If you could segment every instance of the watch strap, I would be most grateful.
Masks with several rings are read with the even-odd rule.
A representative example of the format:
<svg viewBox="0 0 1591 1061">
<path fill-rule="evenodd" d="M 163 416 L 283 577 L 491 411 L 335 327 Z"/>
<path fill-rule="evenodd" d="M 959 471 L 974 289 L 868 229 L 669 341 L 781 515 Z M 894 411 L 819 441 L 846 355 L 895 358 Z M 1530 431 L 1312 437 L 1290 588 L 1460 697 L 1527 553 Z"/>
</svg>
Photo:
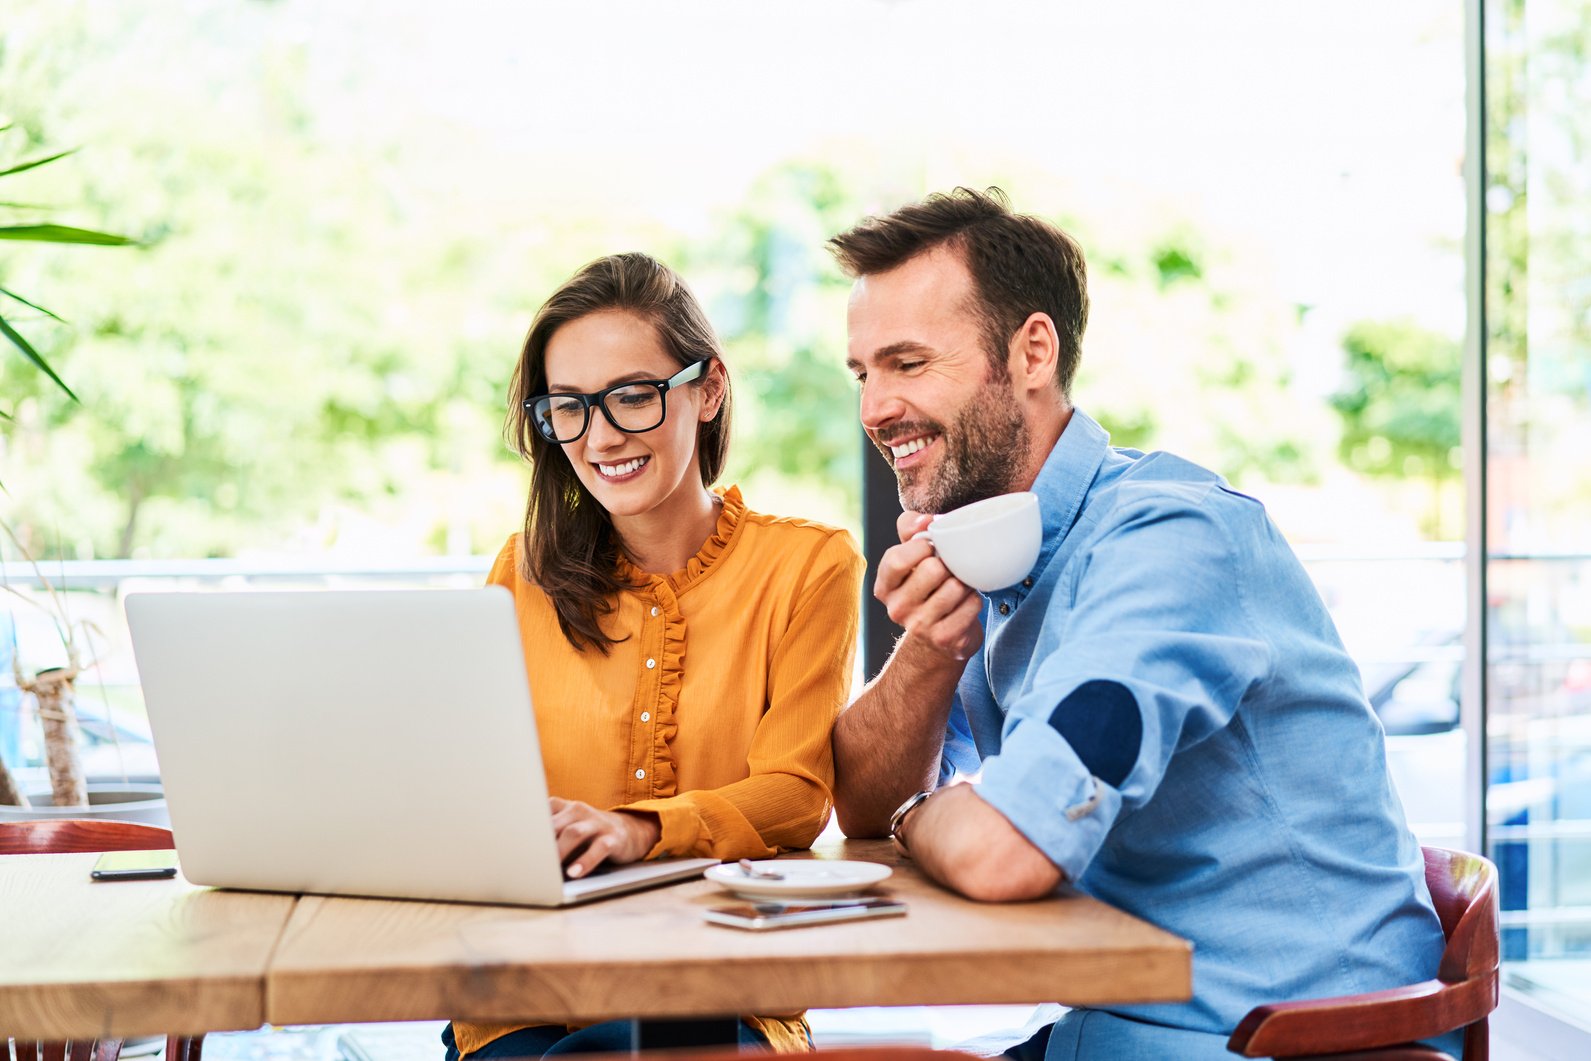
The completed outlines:
<svg viewBox="0 0 1591 1061">
<path fill-rule="evenodd" d="M 932 790 L 923 790 L 915 793 L 906 799 L 892 814 L 889 823 L 889 835 L 897 851 L 904 855 L 911 855 L 907 845 L 899 830 L 901 825 L 909 813 L 916 808 L 932 794 Z"/>
</svg>

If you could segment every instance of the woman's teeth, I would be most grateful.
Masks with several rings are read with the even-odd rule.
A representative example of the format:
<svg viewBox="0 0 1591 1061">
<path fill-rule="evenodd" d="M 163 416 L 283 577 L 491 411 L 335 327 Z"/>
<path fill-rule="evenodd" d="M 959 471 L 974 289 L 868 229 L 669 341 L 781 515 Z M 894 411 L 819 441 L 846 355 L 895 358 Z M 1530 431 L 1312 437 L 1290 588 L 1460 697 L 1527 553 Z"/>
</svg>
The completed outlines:
<svg viewBox="0 0 1591 1061">
<path fill-rule="evenodd" d="M 631 473 L 639 469 L 647 462 L 649 458 L 641 457 L 619 464 L 610 465 L 599 463 L 597 466 L 601 474 L 607 477 L 620 477 Z"/>
</svg>

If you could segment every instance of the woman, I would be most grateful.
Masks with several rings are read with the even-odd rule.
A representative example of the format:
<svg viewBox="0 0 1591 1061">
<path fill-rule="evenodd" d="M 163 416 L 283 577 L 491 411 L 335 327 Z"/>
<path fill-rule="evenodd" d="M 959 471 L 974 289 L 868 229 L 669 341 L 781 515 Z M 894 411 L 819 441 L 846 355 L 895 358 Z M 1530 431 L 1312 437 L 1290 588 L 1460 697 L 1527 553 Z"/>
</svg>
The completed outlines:
<svg viewBox="0 0 1591 1061">
<path fill-rule="evenodd" d="M 829 817 L 833 776 L 829 731 L 850 687 L 863 561 L 847 532 L 804 521 L 766 516 L 747 510 L 737 489 L 709 490 L 726 463 L 731 385 L 715 335 L 695 299 L 675 272 L 643 254 L 624 254 L 593 261 L 556 291 L 534 318 L 513 382 L 509 433 L 534 470 L 523 534 L 508 540 L 488 579 L 514 593 L 552 801 L 559 850 L 569 877 L 586 875 L 599 865 L 666 856 L 763 857 L 812 844 Z M 450 1060 L 629 1049 L 627 1021 L 576 1029 L 454 1023 L 444 1035 Z M 745 1017 L 741 1041 L 785 1050 L 807 1049 L 810 1041 L 803 1017 Z"/>
</svg>

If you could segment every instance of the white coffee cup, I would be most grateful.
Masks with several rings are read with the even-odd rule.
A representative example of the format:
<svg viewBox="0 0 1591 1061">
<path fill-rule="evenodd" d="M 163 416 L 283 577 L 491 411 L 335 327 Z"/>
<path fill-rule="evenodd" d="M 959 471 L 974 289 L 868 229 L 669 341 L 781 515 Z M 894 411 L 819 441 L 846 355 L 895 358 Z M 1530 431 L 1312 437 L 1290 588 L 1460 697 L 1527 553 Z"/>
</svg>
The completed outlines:
<svg viewBox="0 0 1591 1061">
<path fill-rule="evenodd" d="M 922 534 L 930 540 L 938 556 L 957 579 L 973 589 L 990 592 L 1013 585 L 1029 575 L 1042 547 L 1043 530 L 1039 499 L 1033 492 L 1018 492 L 994 496 L 936 516 Z"/>
</svg>

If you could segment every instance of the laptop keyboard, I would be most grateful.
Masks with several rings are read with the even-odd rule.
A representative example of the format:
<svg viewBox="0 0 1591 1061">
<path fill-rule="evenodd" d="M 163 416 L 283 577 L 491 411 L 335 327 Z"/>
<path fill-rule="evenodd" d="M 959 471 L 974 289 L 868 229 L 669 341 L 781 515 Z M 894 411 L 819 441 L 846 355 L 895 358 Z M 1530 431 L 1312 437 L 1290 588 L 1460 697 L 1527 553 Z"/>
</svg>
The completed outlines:
<svg viewBox="0 0 1591 1061">
<path fill-rule="evenodd" d="M 573 881 L 566 880 L 563 887 L 565 900 L 571 902 L 596 893 L 607 894 L 610 890 L 625 891 L 645 887 L 652 883 L 670 883 L 700 875 L 708 865 L 717 864 L 713 859 L 670 859 L 635 863 L 611 868 Z"/>
</svg>

